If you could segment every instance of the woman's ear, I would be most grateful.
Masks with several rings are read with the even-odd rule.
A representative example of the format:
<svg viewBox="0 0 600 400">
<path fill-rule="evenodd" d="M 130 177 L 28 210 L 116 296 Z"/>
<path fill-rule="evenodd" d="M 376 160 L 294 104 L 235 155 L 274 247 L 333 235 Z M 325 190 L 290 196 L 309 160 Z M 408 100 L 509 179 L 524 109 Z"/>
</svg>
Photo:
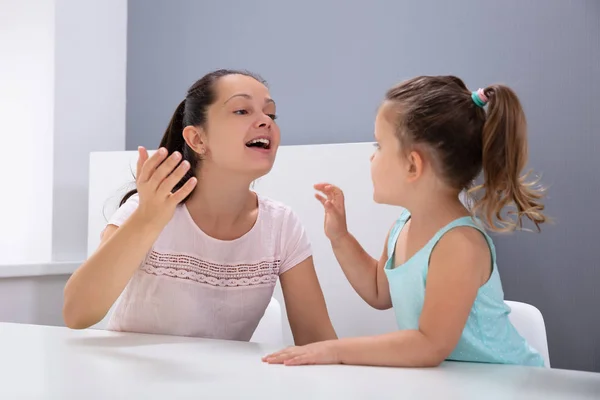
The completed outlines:
<svg viewBox="0 0 600 400">
<path fill-rule="evenodd" d="M 204 129 L 195 127 L 190 125 L 185 127 L 183 131 L 183 137 L 187 145 L 193 150 L 197 153 L 202 155 L 206 153 L 206 135 Z"/>
</svg>

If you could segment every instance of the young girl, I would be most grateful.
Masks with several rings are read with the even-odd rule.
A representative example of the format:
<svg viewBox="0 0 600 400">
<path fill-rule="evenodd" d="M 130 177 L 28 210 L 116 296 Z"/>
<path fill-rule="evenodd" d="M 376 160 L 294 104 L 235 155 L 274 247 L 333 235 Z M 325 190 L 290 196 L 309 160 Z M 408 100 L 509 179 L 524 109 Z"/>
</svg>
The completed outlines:
<svg viewBox="0 0 600 400">
<path fill-rule="evenodd" d="M 460 79 L 451 76 L 414 78 L 389 90 L 376 118 L 375 131 L 377 149 L 371 160 L 375 202 L 400 206 L 406 209 L 390 230 L 381 258 L 377 260 L 368 255 L 352 235 L 347 231 L 343 195 L 340 189 L 328 184 L 314 186 L 326 196 L 316 195 L 325 207 L 325 230 L 344 273 L 356 291 L 368 304 L 377 309 L 394 308 L 399 331 L 379 336 L 342 339 L 286 349 L 264 358 L 266 362 L 292 365 L 332 363 L 409 367 L 436 366 L 447 360 L 543 366 L 543 358 L 519 334 L 508 319 L 510 309 L 505 305 L 494 245 L 479 222 L 460 202 L 459 193 L 470 186 L 483 169 L 483 196 L 476 200 L 474 208 L 491 229 L 506 231 L 521 227 L 522 218 L 528 218 L 537 228 L 546 221 L 540 201 L 541 194 L 523 179 L 521 173 L 527 162 L 527 148 L 525 116 L 515 93 L 506 86 L 494 85 L 471 93 Z M 514 220 L 500 212 L 512 205 Z"/>
<path fill-rule="evenodd" d="M 286 206 L 249 190 L 251 182 L 269 172 L 272 168 L 280 141 L 280 132 L 275 120 L 276 105 L 263 81 L 245 72 L 219 70 L 206 75 L 190 88 L 185 99 L 179 104 L 156 153 L 150 157 L 144 148 L 139 149 L 136 182 L 137 189 L 125 196 L 119 209 L 108 222 L 98 249 L 70 278 L 66 285 L 63 314 L 67 326 L 77 329 L 89 327 L 103 319 L 117 298 L 121 297 L 109 322 L 110 330 L 249 341 L 271 298 L 276 282 L 280 279 L 290 324 L 296 345 L 336 338 L 314 268 L 309 241 L 297 216 Z"/>
</svg>

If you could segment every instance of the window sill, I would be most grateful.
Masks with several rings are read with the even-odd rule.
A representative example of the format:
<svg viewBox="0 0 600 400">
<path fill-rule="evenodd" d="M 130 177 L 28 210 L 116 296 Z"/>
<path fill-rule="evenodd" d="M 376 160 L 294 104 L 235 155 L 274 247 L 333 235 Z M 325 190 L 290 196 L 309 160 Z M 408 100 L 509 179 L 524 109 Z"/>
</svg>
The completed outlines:
<svg viewBox="0 0 600 400">
<path fill-rule="evenodd" d="M 26 277 L 41 276 L 68 275 L 72 274 L 83 262 L 50 262 L 48 263 L 26 264 L 14 264 L 0 265 L 0 279 L 5 278 L 13 278 Z"/>
</svg>

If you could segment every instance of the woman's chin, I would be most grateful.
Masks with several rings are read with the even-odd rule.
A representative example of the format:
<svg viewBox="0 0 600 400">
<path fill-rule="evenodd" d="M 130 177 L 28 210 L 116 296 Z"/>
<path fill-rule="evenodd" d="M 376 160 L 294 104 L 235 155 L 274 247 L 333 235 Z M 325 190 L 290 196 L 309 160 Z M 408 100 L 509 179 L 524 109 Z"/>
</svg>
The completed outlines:
<svg viewBox="0 0 600 400">
<path fill-rule="evenodd" d="M 273 167 L 273 163 L 251 163 L 253 164 L 246 167 L 244 172 L 249 175 L 249 176 L 253 181 L 262 177 L 266 175 L 271 171 Z"/>
</svg>

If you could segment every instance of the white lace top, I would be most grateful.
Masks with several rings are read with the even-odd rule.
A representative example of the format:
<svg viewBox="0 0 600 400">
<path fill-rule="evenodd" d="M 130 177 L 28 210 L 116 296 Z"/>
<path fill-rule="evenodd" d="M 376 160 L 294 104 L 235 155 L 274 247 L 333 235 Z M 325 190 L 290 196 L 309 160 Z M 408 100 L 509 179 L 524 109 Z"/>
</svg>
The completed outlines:
<svg viewBox="0 0 600 400">
<path fill-rule="evenodd" d="M 240 238 L 230 241 L 222 241 L 206 235 L 193 221 L 185 205 L 178 206 L 172 219 L 166 226 L 123 292 L 107 325 L 111 330 L 249 341 L 269 302 L 279 275 L 311 256 L 311 247 L 304 229 L 298 218 L 288 206 L 258 195 L 259 210 L 257 221 L 251 230 Z M 138 206 L 139 196 L 133 195 L 112 217 L 107 223 L 120 226 Z"/>
</svg>

